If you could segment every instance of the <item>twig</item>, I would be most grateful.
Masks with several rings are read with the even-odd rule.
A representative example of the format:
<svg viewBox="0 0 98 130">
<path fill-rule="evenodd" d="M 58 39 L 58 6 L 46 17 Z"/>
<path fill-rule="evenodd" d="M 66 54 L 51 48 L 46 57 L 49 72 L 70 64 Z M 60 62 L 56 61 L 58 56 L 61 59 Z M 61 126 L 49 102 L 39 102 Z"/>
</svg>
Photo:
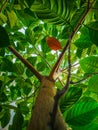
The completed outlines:
<svg viewBox="0 0 98 130">
<path fill-rule="evenodd" d="M 71 60 L 70 55 L 70 46 L 69 44 L 68 53 L 68 74 L 66 84 L 64 88 L 62 90 L 58 91 L 59 92 L 55 95 L 58 96 L 59 96 L 59 98 L 66 92 L 67 92 L 69 84 L 70 84 L 70 80 L 71 70 L 71 62 L 70 58 Z"/>
<path fill-rule="evenodd" d="M 98 74 L 98 73 L 91 73 L 89 74 L 85 77 L 76 82 L 70 81 L 70 84 L 80 84 L 78 83 L 82 82 L 86 80 L 93 75 L 94 75 Z"/>
<path fill-rule="evenodd" d="M 25 59 L 11 46 L 7 47 L 11 50 L 10 51 L 14 53 L 16 57 L 17 57 L 28 67 L 31 71 L 32 72 L 33 72 L 36 77 L 41 81 L 43 77 L 36 69 L 35 71 L 35 68 Z"/>
<path fill-rule="evenodd" d="M 47 65 L 50 70 L 51 68 L 51 67 L 47 60 L 42 56 L 38 49 L 34 46 L 33 46 L 35 50 L 36 50 L 38 54 Z"/>
<path fill-rule="evenodd" d="M 70 81 L 70 84 L 79 84 L 79 83 L 84 81 L 88 79 L 86 78 L 88 78 L 92 75 L 88 75 L 88 76 L 76 82 Z"/>
<path fill-rule="evenodd" d="M 71 64 L 71 68 L 76 66 L 80 64 L 78 63 L 76 63 L 72 65 Z M 68 68 L 69 67 L 62 69 L 61 71 L 62 73 L 66 71 Z"/>
</svg>

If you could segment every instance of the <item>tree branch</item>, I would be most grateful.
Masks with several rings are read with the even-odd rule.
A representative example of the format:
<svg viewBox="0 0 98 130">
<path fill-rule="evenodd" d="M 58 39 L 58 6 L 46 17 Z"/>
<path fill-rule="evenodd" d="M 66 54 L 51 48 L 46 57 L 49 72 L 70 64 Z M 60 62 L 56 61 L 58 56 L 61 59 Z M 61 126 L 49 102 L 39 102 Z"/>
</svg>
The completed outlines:
<svg viewBox="0 0 98 130">
<path fill-rule="evenodd" d="M 88 5 L 86 10 L 80 19 L 78 23 L 69 37 L 69 38 L 65 46 L 62 51 L 62 52 L 59 57 L 57 61 L 51 71 L 49 77 L 53 79 L 54 79 L 54 75 L 57 71 L 58 72 L 60 65 L 60 64 L 62 61 L 65 53 L 71 41 L 74 36 L 75 32 L 76 33 L 83 22 L 86 16 L 92 7 L 96 0 L 92 0 L 94 1 L 90 4 L 89 3 L 89 7 L 88 9 Z M 66 31 L 67 31 L 67 30 L 66 29 Z"/>
<path fill-rule="evenodd" d="M 53 113 L 52 111 L 51 118 L 51 124 L 52 130 L 54 130 L 54 127 L 56 115 L 57 113 L 59 100 L 64 93 L 67 92 L 70 82 L 71 69 L 70 56 L 70 46 L 69 44 L 68 51 L 68 74 L 66 84 L 63 89 L 58 91 L 54 98 L 55 101 L 54 102 Z"/>
<path fill-rule="evenodd" d="M 68 67 L 63 69 L 61 71 L 63 74 L 66 70 L 67 72 Z M 71 65 L 71 68 L 76 66 L 80 64 L 78 63 L 74 63 L 76 64 Z"/>
<path fill-rule="evenodd" d="M 40 73 L 36 70 L 35 69 L 31 64 L 18 53 L 17 50 L 16 50 L 11 46 L 7 47 L 11 50 L 10 51 L 14 53 L 16 57 L 17 57 L 28 67 L 31 71 L 31 73 L 32 71 L 34 75 L 41 81 L 43 77 Z"/>
<path fill-rule="evenodd" d="M 58 108 L 59 98 L 60 100 L 61 96 L 67 92 L 70 82 L 71 69 L 70 56 L 70 47 L 71 41 L 74 35 L 77 31 L 84 20 L 86 16 L 96 0 L 94 0 L 91 4 L 91 6 L 90 4 L 88 9 L 88 5 L 86 11 L 84 13 L 77 24 L 75 28 L 69 37 L 69 38 L 66 45 L 63 50 L 57 61 L 52 70 L 53 71 L 51 71 L 49 76 L 53 78 L 54 77 L 54 73 L 57 71 L 58 71 L 60 64 L 64 56 L 66 50 L 68 47 L 68 74 L 66 83 L 65 87 L 61 90 L 58 91 L 54 98 L 54 103 L 53 110 L 51 114 L 51 122 L 50 123 L 52 130 L 54 130 L 55 125 L 55 121 Z"/>
</svg>

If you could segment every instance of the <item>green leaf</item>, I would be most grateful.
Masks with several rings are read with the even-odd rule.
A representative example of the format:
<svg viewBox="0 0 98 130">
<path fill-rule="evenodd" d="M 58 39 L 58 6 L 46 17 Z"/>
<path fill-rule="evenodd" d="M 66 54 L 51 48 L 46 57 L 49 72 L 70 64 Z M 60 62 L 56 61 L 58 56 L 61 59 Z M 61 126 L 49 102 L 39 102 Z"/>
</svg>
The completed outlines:
<svg viewBox="0 0 98 130">
<path fill-rule="evenodd" d="M 0 47 L 8 47 L 10 44 L 9 37 L 5 29 L 1 26 L 0 27 Z"/>
<path fill-rule="evenodd" d="M 35 12 L 40 19 L 43 19 L 50 23 L 60 25 L 65 25 L 65 23 L 69 21 L 66 20 L 68 20 L 70 16 L 70 12 L 72 11 L 74 5 L 74 1 L 68 2 L 70 1 L 61 0 L 63 1 L 59 0 L 58 1 L 56 0 L 52 0 L 46 1 L 48 0 L 41 1 L 43 0 L 38 1 L 40 0 L 35 0 L 32 5 L 31 8 L 31 10 Z"/>
<path fill-rule="evenodd" d="M 21 86 L 16 86 L 14 87 L 14 86 L 11 86 L 11 88 L 10 88 L 10 96 L 12 100 L 16 100 L 18 97 L 21 97 L 21 92 L 20 91 L 22 90 L 20 89 L 21 88 Z M 20 88 L 19 88 L 20 87 Z"/>
<path fill-rule="evenodd" d="M 20 91 L 21 89 L 23 93 L 24 94 L 28 95 L 30 92 L 32 88 L 32 83 L 30 81 L 18 78 L 16 81 L 18 86 L 16 86 L 16 89 L 18 87 Z"/>
<path fill-rule="evenodd" d="M 0 101 L 2 102 L 6 102 L 8 100 L 7 95 L 3 92 L 1 93 L 0 94 Z"/>
<path fill-rule="evenodd" d="M 47 57 L 47 62 L 48 60 L 51 64 L 51 60 L 53 64 L 55 60 L 55 56 L 52 54 L 48 54 Z M 48 46 L 48 48 L 49 48 L 49 47 Z"/>
<path fill-rule="evenodd" d="M 95 9 L 94 17 L 98 22 L 98 11 L 96 10 Z M 98 6 L 98 2 L 97 0 L 94 6 L 94 8 L 97 8 Z"/>
<path fill-rule="evenodd" d="M 22 130 L 22 127 L 24 119 L 23 116 L 19 110 L 17 110 L 14 116 L 12 126 L 12 130 Z"/>
<path fill-rule="evenodd" d="M 78 101 L 82 94 L 82 89 L 80 88 L 75 87 L 71 87 L 70 89 L 69 87 L 68 93 L 61 99 L 60 104 L 60 108 L 63 114 L 65 112 L 66 110 L 67 109 L 71 107 Z"/>
<path fill-rule="evenodd" d="M 24 94 L 28 96 L 29 93 L 31 92 L 32 88 L 27 87 L 29 86 L 24 86 L 23 90 Z"/>
<path fill-rule="evenodd" d="M 1 80 L 3 85 L 9 83 L 10 82 L 10 78 L 7 76 L 0 76 L 0 80 Z"/>
<path fill-rule="evenodd" d="M 6 71 L 13 72 L 13 67 L 14 67 L 12 62 L 8 59 L 7 58 L 3 58 L 2 61 L 3 61 L 1 65 L 1 69 L 2 71 Z"/>
<path fill-rule="evenodd" d="M 83 49 L 81 48 L 77 48 L 77 52 L 76 53 L 77 57 L 81 58 L 83 51 Z"/>
<path fill-rule="evenodd" d="M 24 42 L 27 42 L 26 39 L 25 35 L 23 33 L 26 31 L 23 29 L 24 32 L 16 31 L 14 32 L 13 36 L 16 40 L 17 38 L 17 49 L 18 47 L 18 43 L 21 43 L 18 41 L 22 41 L 21 45 L 22 44 L 24 47 Z"/>
<path fill-rule="evenodd" d="M 91 40 L 94 44 L 98 46 L 98 21 L 94 21 L 96 22 L 93 22 L 89 24 L 88 23 L 89 29 L 89 35 Z"/>
<path fill-rule="evenodd" d="M 42 32 L 43 28 L 42 26 L 37 26 L 32 30 L 36 33 L 38 33 Z"/>
<path fill-rule="evenodd" d="M 32 84 L 26 81 L 25 82 L 23 88 L 23 90 L 24 94 L 28 95 L 30 93 L 32 89 Z"/>
<path fill-rule="evenodd" d="M 17 21 L 17 16 L 15 12 L 13 10 L 9 11 L 7 9 L 8 20 L 9 18 L 10 27 L 12 28 L 16 25 Z"/>
<path fill-rule="evenodd" d="M 45 63 L 41 62 L 40 61 L 37 65 L 37 70 L 40 71 L 44 71 L 46 67 Z"/>
<path fill-rule="evenodd" d="M 95 22 L 92 22 L 88 24 L 89 28 L 87 29 L 90 29 L 98 31 L 98 21 L 93 21 Z"/>
<path fill-rule="evenodd" d="M 25 26 L 30 26 L 30 25 L 35 23 L 33 23 L 35 20 L 34 16 L 35 17 L 32 11 L 30 10 L 28 9 L 30 8 L 26 8 L 26 10 L 25 8 L 23 12 L 22 10 L 17 11 L 17 15 L 18 17 Z"/>
<path fill-rule="evenodd" d="M 17 45 L 17 49 L 22 50 L 20 51 L 25 51 L 25 44 L 24 44 L 20 42 L 18 42 Z"/>
<path fill-rule="evenodd" d="M 19 87 L 19 88 L 23 88 L 25 83 L 25 80 L 23 78 L 19 78 L 19 76 L 16 80 L 17 84 Z"/>
<path fill-rule="evenodd" d="M 1 25 L 7 22 L 7 18 L 6 15 L 5 15 L 2 13 L 0 13 L 0 25 Z"/>
<path fill-rule="evenodd" d="M 27 59 L 34 67 L 35 63 L 36 65 L 37 57 L 28 57 Z"/>
<path fill-rule="evenodd" d="M 42 39 L 41 42 L 41 48 L 44 55 L 46 55 L 46 52 L 47 54 L 50 50 L 50 49 L 47 44 L 46 41 L 46 37 Z"/>
<path fill-rule="evenodd" d="M 82 127 L 78 127 L 72 126 L 72 130 L 98 130 L 98 124 L 92 123 L 91 123 L 87 125 Z"/>
<path fill-rule="evenodd" d="M 27 68 L 26 71 L 26 75 L 29 77 L 34 76 L 33 72 L 31 72 L 31 70 Z"/>
<path fill-rule="evenodd" d="M 20 63 L 14 63 L 13 68 L 13 70 L 16 74 L 21 75 L 24 73 L 24 68 L 22 64 Z"/>
<path fill-rule="evenodd" d="M 92 122 L 98 115 L 98 103 L 93 99 L 89 97 L 85 97 L 83 98 L 79 101 L 68 111 L 67 110 L 66 118 L 66 122 L 70 124 L 70 125 L 79 126 L 83 126 L 88 124 Z"/>
<path fill-rule="evenodd" d="M 27 114 L 29 113 L 29 108 L 27 106 L 26 102 L 24 103 L 20 103 L 19 106 L 21 112 L 26 115 Z"/>
<path fill-rule="evenodd" d="M 77 8 L 77 10 L 71 10 L 74 11 L 70 13 L 72 13 L 71 16 L 72 14 L 71 21 L 71 27 L 70 25 L 71 29 L 76 26 L 81 17 L 84 13 L 85 12 L 85 8 Z M 70 1 L 69 0 L 69 2 L 70 2 Z M 75 1 L 74 0 L 74 2 L 75 2 Z M 83 7 L 84 7 L 84 6 L 83 5 Z"/>
<path fill-rule="evenodd" d="M 98 72 L 98 57 L 96 56 L 90 56 L 85 58 L 81 60 L 80 61 L 80 65 L 83 70 L 87 73 L 92 73 L 96 72 L 94 73 Z"/>
<path fill-rule="evenodd" d="M 3 57 L 5 53 L 5 48 L 0 48 L 0 56 L 2 56 Z"/>
<path fill-rule="evenodd" d="M 10 119 L 10 111 L 8 110 L 6 110 L 1 120 L 1 125 L 3 128 L 9 123 Z"/>
<path fill-rule="evenodd" d="M 98 75 L 95 75 L 91 77 L 88 83 L 88 89 L 93 92 L 98 93 Z"/>
<path fill-rule="evenodd" d="M 65 24 L 67 25 L 65 26 L 60 34 L 60 38 L 63 39 L 67 39 L 71 33 L 72 29 L 69 24 Z"/>
<path fill-rule="evenodd" d="M 85 36 L 82 37 L 77 40 L 76 40 L 74 44 L 76 45 L 76 47 L 83 49 L 88 48 L 92 46 L 92 42 L 91 42 L 89 37 Z"/>
<path fill-rule="evenodd" d="M 29 28 L 27 30 L 26 28 L 26 32 L 25 30 L 27 40 L 31 45 L 32 43 L 35 44 L 36 38 L 35 40 L 35 35 L 34 31 Z"/>
<path fill-rule="evenodd" d="M 33 4 L 34 0 L 30 1 L 31 0 L 26 0 L 27 4 L 30 6 Z"/>
<path fill-rule="evenodd" d="M 52 30 L 52 36 L 55 37 L 58 35 L 58 31 L 55 25 L 54 27 L 53 25 Z"/>
</svg>

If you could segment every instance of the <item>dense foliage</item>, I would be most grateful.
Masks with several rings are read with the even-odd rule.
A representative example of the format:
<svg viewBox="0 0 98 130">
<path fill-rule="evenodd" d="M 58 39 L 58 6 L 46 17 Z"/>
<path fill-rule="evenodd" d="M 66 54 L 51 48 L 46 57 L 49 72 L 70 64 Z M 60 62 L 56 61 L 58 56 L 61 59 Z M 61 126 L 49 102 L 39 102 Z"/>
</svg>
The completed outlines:
<svg viewBox="0 0 98 130">
<path fill-rule="evenodd" d="M 4 128 L 9 123 L 9 130 L 25 130 L 27 126 L 28 121 L 30 118 L 31 110 L 35 103 L 36 97 L 38 93 L 40 87 L 40 83 L 31 71 L 7 48 L 11 45 L 26 59 L 43 75 L 48 75 L 51 69 L 55 63 L 59 55 L 63 51 L 61 50 L 54 51 L 49 48 L 46 42 L 46 37 L 50 36 L 54 37 L 60 41 L 62 48 L 65 46 L 70 34 L 71 34 L 81 18 L 84 14 L 85 10 L 94 2 L 93 6 L 88 13 L 78 31 L 71 42 L 71 66 L 72 64 L 71 73 L 71 77 L 70 86 L 68 92 L 62 98 L 60 102 L 60 107 L 66 121 L 70 127 L 74 130 L 98 130 L 98 0 L 30 0 L 0 0 L 0 125 Z M 68 66 L 67 55 L 67 51 L 61 65 L 61 69 L 62 73 L 60 77 L 60 80 L 56 82 L 57 88 L 61 89 L 66 82 L 67 70 Z"/>
</svg>

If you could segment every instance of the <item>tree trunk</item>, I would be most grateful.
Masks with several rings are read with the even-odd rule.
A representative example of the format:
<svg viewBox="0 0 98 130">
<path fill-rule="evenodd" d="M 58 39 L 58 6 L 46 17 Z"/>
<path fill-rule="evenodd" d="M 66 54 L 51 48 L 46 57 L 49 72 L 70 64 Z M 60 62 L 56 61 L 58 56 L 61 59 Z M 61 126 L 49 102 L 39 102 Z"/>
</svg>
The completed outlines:
<svg viewBox="0 0 98 130">
<path fill-rule="evenodd" d="M 36 103 L 32 113 L 31 118 L 29 124 L 27 128 L 27 130 L 52 130 L 50 124 L 49 124 L 51 120 L 51 114 L 53 109 L 54 103 L 54 97 L 56 93 L 55 82 L 51 81 L 48 81 L 50 80 L 46 77 L 44 77 L 42 81 L 41 89 L 36 100 Z M 59 108 L 58 109 L 55 122 L 55 130 L 67 130 L 66 124 L 63 118 Z"/>
</svg>

